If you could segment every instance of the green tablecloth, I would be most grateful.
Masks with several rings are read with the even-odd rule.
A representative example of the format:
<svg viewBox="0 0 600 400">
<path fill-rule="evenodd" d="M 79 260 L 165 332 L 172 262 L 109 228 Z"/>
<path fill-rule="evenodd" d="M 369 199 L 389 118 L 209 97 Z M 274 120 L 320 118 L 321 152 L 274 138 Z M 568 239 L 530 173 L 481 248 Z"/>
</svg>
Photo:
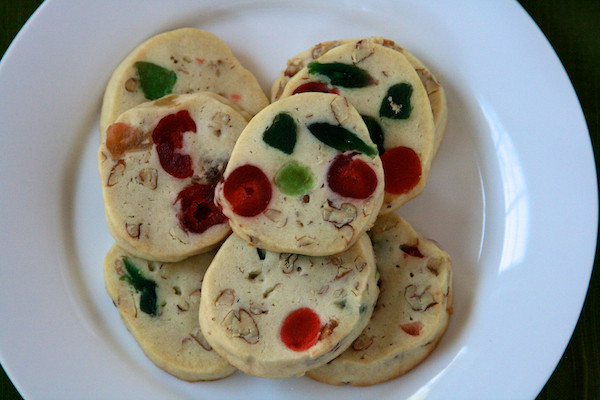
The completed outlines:
<svg viewBox="0 0 600 400">
<path fill-rule="evenodd" d="M 600 135 L 599 125 L 600 85 L 600 0 L 521 0 L 520 2 L 540 27 L 552 45 L 566 69 L 579 97 L 589 128 L 597 166 L 599 157 Z M 597 270 L 593 275 L 588 294 L 581 316 L 568 347 L 554 373 L 538 397 L 539 400 L 592 399 L 600 399 L 600 274 Z M 1 0 L 0 5 L 0 54 L 4 54 L 8 46 L 24 23 L 40 4 L 40 0 L 13 1 Z M 22 399 L 2 369 L 0 379 L 0 400 Z M 465 384 L 469 380 L 465 376 Z"/>
</svg>

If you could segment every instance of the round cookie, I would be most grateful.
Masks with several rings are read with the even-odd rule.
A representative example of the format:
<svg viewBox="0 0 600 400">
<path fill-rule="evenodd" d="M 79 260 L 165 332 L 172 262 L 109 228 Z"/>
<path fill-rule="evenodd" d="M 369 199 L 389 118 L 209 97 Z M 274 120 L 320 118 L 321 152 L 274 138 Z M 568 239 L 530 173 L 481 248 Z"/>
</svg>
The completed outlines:
<svg viewBox="0 0 600 400">
<path fill-rule="evenodd" d="M 372 40 L 367 39 L 352 43 L 342 44 L 328 51 L 299 71 L 291 78 L 281 93 L 281 99 L 299 93 L 314 91 L 338 93 L 346 97 L 363 117 L 373 140 L 377 145 L 383 164 L 385 175 L 385 197 L 381 213 L 391 212 L 421 193 L 425 186 L 433 157 L 435 129 L 431 107 L 427 93 L 416 71 L 404 55 L 397 51 L 378 44 Z"/>
<path fill-rule="evenodd" d="M 277 378 L 303 374 L 307 370 L 328 362 L 347 348 L 368 323 L 378 295 L 377 272 L 370 239 L 365 234 L 350 250 L 336 256 L 312 257 L 286 253 L 275 253 L 252 247 L 234 234 L 226 240 L 206 273 L 203 283 L 200 313 L 200 325 L 208 342 L 220 354 L 233 365 L 247 374 L 263 377 Z"/>
<path fill-rule="evenodd" d="M 256 246 L 270 251 L 295 253 L 307 255 L 329 255 L 345 251 L 374 223 L 383 199 L 384 178 L 380 158 L 361 117 L 343 96 L 324 93 L 305 93 L 281 100 L 268 106 L 252 119 L 239 137 L 221 182 L 216 186 L 215 199 L 229 219 L 232 228 L 240 237 Z"/>
<path fill-rule="evenodd" d="M 381 277 L 379 298 L 370 322 L 351 347 L 330 363 L 307 372 L 308 377 L 323 382 L 336 385 L 347 384 L 358 386 L 371 385 L 389 380 L 408 372 L 426 358 L 435 348 L 446 330 L 452 310 L 452 270 L 450 257 L 433 243 L 414 231 L 408 223 L 396 214 L 380 216 L 369 234 L 372 238 L 379 272 Z"/>
<path fill-rule="evenodd" d="M 443 138 L 447 122 L 448 109 L 445 91 L 443 87 L 431 71 L 417 58 L 406 49 L 398 45 L 394 41 L 380 37 L 372 37 L 367 39 L 376 43 L 395 50 L 403 54 L 414 68 L 422 82 L 427 92 L 431 107 L 435 126 L 434 145 L 433 154 L 435 155 Z M 287 68 L 283 70 L 278 78 L 272 86 L 271 93 L 271 101 L 274 102 L 279 99 L 289 79 L 311 62 L 333 48 L 337 47 L 342 44 L 351 43 L 355 44 L 362 39 L 342 39 L 344 40 L 328 41 L 319 43 L 308 49 L 296 55 L 287 61 Z"/>
<path fill-rule="evenodd" d="M 207 269 L 214 256 L 214 252 L 202 254 L 174 264 L 163 264 L 140 259 L 133 256 L 114 245 L 105 257 L 104 269 L 105 285 L 108 293 L 119 312 L 121 319 L 147 356 L 159 367 L 177 378 L 188 381 L 214 380 L 226 377 L 237 371 L 214 351 L 205 339 L 200 330 L 198 318 L 202 280 Z"/>
<path fill-rule="evenodd" d="M 170 95 L 153 102 L 144 103 L 127 111 L 108 127 L 106 136 L 99 146 L 98 156 L 107 223 L 110 231 L 117 244 L 138 257 L 158 261 L 173 262 L 211 249 L 223 240 L 231 231 L 226 217 L 214 204 L 214 187 L 221 177 L 238 136 L 246 125 L 247 119 L 226 100 L 212 93 L 197 93 L 185 95 Z"/>
<path fill-rule="evenodd" d="M 129 54 L 114 71 L 105 90 L 100 119 L 100 134 L 102 140 L 109 125 L 113 123 L 121 113 L 143 102 L 154 100 L 169 94 L 182 94 L 206 91 L 214 92 L 232 101 L 252 115 L 264 108 L 269 102 L 253 74 L 242 66 L 225 43 L 214 34 L 193 28 L 182 28 L 157 35 L 142 43 Z"/>
</svg>

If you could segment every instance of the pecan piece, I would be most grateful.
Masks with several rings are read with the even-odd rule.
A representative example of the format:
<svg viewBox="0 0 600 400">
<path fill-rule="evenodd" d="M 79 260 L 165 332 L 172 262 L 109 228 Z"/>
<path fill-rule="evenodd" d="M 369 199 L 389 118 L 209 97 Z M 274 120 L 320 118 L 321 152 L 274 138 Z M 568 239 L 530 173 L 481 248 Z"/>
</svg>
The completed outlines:
<svg viewBox="0 0 600 400">
<path fill-rule="evenodd" d="M 266 307 L 263 306 L 265 305 L 260 304 L 256 304 L 252 302 L 251 302 L 249 310 L 251 314 L 256 315 L 264 314 L 268 313 L 268 311 Z"/>
<path fill-rule="evenodd" d="M 117 258 L 119 259 L 115 260 L 114 266 L 116 274 L 120 276 L 121 276 L 125 273 L 124 266 L 123 262 L 121 258 Z"/>
<path fill-rule="evenodd" d="M 322 210 L 322 216 L 324 220 L 333 224 L 338 228 L 340 228 L 355 220 L 357 216 L 357 210 L 355 206 L 350 203 L 342 203 L 339 207 L 335 205 L 332 201 L 328 200 L 321 206 Z"/>
<path fill-rule="evenodd" d="M 284 227 L 287 223 L 287 218 L 281 211 L 274 209 L 267 209 L 264 213 L 265 217 L 275 224 L 275 227 L 279 228 Z"/>
<path fill-rule="evenodd" d="M 363 258 L 360 256 L 359 256 L 354 260 L 355 268 L 360 272 L 362 272 L 366 266 L 367 265 L 367 261 Z"/>
<path fill-rule="evenodd" d="M 220 136 L 223 129 L 228 126 L 231 120 L 230 116 L 224 112 L 218 111 L 211 118 L 207 127 L 212 130 L 213 134 L 218 137 Z"/>
<path fill-rule="evenodd" d="M 334 280 L 337 280 L 342 278 L 348 274 L 352 271 L 352 268 L 350 268 L 342 265 L 338 267 L 338 270 L 336 276 Z"/>
<path fill-rule="evenodd" d="M 320 43 L 312 47 L 311 56 L 314 59 L 316 59 L 330 50 L 342 44 L 338 41 L 332 41 L 330 42 Z"/>
<path fill-rule="evenodd" d="M 428 286 L 421 291 L 416 285 L 408 285 L 405 289 L 404 296 L 407 301 L 411 307 L 413 311 L 425 311 L 434 305 L 438 304 Z"/>
<path fill-rule="evenodd" d="M 405 49 L 398 45 L 393 41 L 392 40 L 379 38 L 380 39 L 376 40 L 376 43 L 379 43 L 385 47 L 387 47 L 397 51 L 401 52 L 405 51 L 403 50 Z"/>
<path fill-rule="evenodd" d="M 126 222 L 125 227 L 126 231 L 129 236 L 134 239 L 139 239 L 141 231 L 141 227 L 142 223 L 135 223 L 131 224 Z"/>
<path fill-rule="evenodd" d="M 240 338 L 250 344 L 254 344 L 258 343 L 260 337 L 258 327 L 251 314 L 244 309 L 240 309 L 236 310 L 231 310 L 225 317 L 222 323 L 230 337 L 235 337 Z"/>
<path fill-rule="evenodd" d="M 349 118 L 350 110 L 350 106 L 347 99 L 344 97 L 337 97 L 330 103 L 330 107 L 333 114 L 337 121 L 340 125 Z"/>
<path fill-rule="evenodd" d="M 273 286 L 269 288 L 263 292 L 263 298 L 265 298 L 266 299 L 277 287 L 281 285 L 282 284 L 278 283 Z"/>
<path fill-rule="evenodd" d="M 218 306 L 232 306 L 235 300 L 235 291 L 232 289 L 226 289 L 221 291 L 215 300 L 215 304 Z"/>
<path fill-rule="evenodd" d="M 295 269 L 295 264 L 299 257 L 299 255 L 297 254 L 281 254 L 280 257 L 280 262 L 282 259 L 282 257 L 284 257 L 281 266 L 283 273 L 287 274 L 292 273 Z"/>
<path fill-rule="evenodd" d="M 190 307 L 190 304 L 185 300 L 180 300 L 178 304 L 176 306 L 179 311 L 184 312 L 185 312 L 189 311 Z"/>
<path fill-rule="evenodd" d="M 324 294 L 329 290 L 330 286 L 328 285 L 324 285 L 319 289 L 318 294 L 320 295 Z"/>
<path fill-rule="evenodd" d="M 107 180 L 106 186 L 110 186 L 109 187 L 113 186 L 118 183 L 120 179 L 121 179 L 125 172 L 126 167 L 126 163 L 124 159 L 119 159 L 112 167 Z"/>
<path fill-rule="evenodd" d="M 128 295 L 123 297 L 122 296 L 118 296 L 116 304 L 119 309 L 123 314 L 131 316 L 137 319 L 137 308 L 134 296 L 132 292 Z"/>
<path fill-rule="evenodd" d="M 207 351 L 211 351 L 212 347 L 207 341 L 199 328 L 194 333 L 190 334 L 190 337 L 196 341 L 203 349 Z"/>
<path fill-rule="evenodd" d="M 138 80 L 135 78 L 130 78 L 125 82 L 124 86 L 126 91 L 129 92 L 135 92 L 138 86 Z"/>
<path fill-rule="evenodd" d="M 292 58 L 294 59 L 289 59 L 287 62 L 287 67 L 283 74 L 286 76 L 291 77 L 301 70 L 304 66 L 303 60 L 300 58 Z"/>
<path fill-rule="evenodd" d="M 301 247 L 310 246 L 316 243 L 317 241 L 318 240 L 314 237 L 306 235 L 304 235 L 299 238 L 297 237 L 295 238 L 298 243 L 298 246 Z"/>
<path fill-rule="evenodd" d="M 326 51 L 323 43 L 318 43 L 317 45 L 313 46 L 311 53 L 311 55 L 312 59 L 316 59 L 319 57 Z"/>
<path fill-rule="evenodd" d="M 350 243 L 353 239 L 355 234 L 354 228 L 350 225 L 345 225 L 338 229 L 341 237 L 341 239 L 346 241 L 346 243 Z"/>
<path fill-rule="evenodd" d="M 374 53 L 375 49 L 371 40 L 361 40 L 356 43 L 354 50 L 351 55 L 352 60 L 355 65 L 363 61 L 369 57 Z"/>
<path fill-rule="evenodd" d="M 416 71 L 426 90 L 428 95 L 434 93 L 440 89 L 440 85 L 438 81 L 432 76 L 430 72 L 422 68 L 417 68 Z"/>
<path fill-rule="evenodd" d="M 280 98 L 283 93 L 285 87 L 288 81 L 281 79 L 280 78 L 277 90 L 274 95 L 273 100 L 274 101 Z"/>
<path fill-rule="evenodd" d="M 136 178 L 136 182 L 154 191 L 157 187 L 158 171 L 154 168 L 143 168 L 139 173 Z"/>
<path fill-rule="evenodd" d="M 178 226 L 175 226 L 169 230 L 169 233 L 172 238 L 182 243 L 183 244 L 188 244 L 189 242 L 189 236 L 187 232 L 186 232 Z"/>
<path fill-rule="evenodd" d="M 439 268 L 440 268 L 442 263 L 440 259 L 430 259 L 428 262 L 427 266 L 427 270 L 437 277 L 440 273 Z"/>
<path fill-rule="evenodd" d="M 179 96 L 175 94 L 172 94 L 155 101 L 154 104 L 158 106 L 169 106 L 176 105 L 176 100 L 177 100 Z"/>
<path fill-rule="evenodd" d="M 367 349 L 372 345 L 374 341 L 374 337 L 373 336 L 369 336 L 363 333 L 352 343 L 352 349 L 356 351 L 362 351 Z"/>
<path fill-rule="evenodd" d="M 332 335 L 334 330 L 338 325 L 337 321 L 333 319 L 330 319 L 321 329 L 319 339 L 317 340 L 323 340 Z"/>
</svg>

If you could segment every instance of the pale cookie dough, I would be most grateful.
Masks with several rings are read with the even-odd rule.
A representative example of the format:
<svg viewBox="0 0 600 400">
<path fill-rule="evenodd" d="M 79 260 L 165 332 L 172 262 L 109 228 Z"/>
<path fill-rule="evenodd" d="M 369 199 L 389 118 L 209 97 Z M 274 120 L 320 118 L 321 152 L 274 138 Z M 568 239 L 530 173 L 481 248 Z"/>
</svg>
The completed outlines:
<svg viewBox="0 0 600 400">
<path fill-rule="evenodd" d="M 426 65 L 404 48 L 396 44 L 394 41 L 380 37 L 373 37 L 368 39 L 376 43 L 395 50 L 401 52 L 415 69 L 425 88 L 430 102 L 435 126 L 434 145 L 433 154 L 436 154 L 443 138 L 447 122 L 448 110 L 447 101 L 444 88 L 439 81 Z M 345 39 L 341 40 L 321 42 L 287 60 L 287 68 L 281 71 L 281 74 L 272 86 L 271 93 L 271 101 L 274 102 L 279 99 L 287 82 L 292 77 L 309 63 L 333 48 L 337 47 L 342 44 L 351 43 L 356 43 L 362 39 Z"/>
<path fill-rule="evenodd" d="M 234 232 L 251 244 L 271 251 L 315 255 L 327 255 L 339 253 L 352 246 L 361 235 L 372 226 L 380 209 L 383 198 L 384 178 L 380 158 L 361 117 L 343 96 L 325 93 L 305 93 L 284 99 L 270 105 L 253 118 L 240 136 L 224 174 L 224 180 L 217 185 L 215 199 L 229 219 Z"/>
<path fill-rule="evenodd" d="M 107 135 L 99 146 L 98 157 L 107 224 L 118 245 L 139 257 L 157 261 L 173 262 L 209 250 L 217 245 L 231 232 L 227 219 L 214 203 L 214 187 L 221 177 L 238 136 L 246 125 L 247 119 L 226 100 L 212 93 L 197 93 L 185 95 L 172 95 L 136 106 L 123 114 L 107 130 Z"/>
<path fill-rule="evenodd" d="M 109 125 L 113 123 L 121 113 L 143 102 L 157 99 L 167 94 L 182 94 L 206 91 L 214 92 L 232 101 L 253 116 L 268 104 L 268 100 L 253 74 L 242 66 L 225 43 L 214 34 L 193 28 L 182 28 L 157 35 L 142 43 L 129 54 L 114 71 L 106 87 L 102 107 L 100 122 L 100 135 L 102 140 Z"/>
<path fill-rule="evenodd" d="M 307 372 L 307 376 L 313 379 L 335 385 L 348 384 L 356 386 L 365 386 L 387 381 L 408 372 L 426 358 L 435 348 L 446 330 L 452 310 L 452 270 L 450 256 L 417 232 L 404 220 L 395 214 L 387 214 L 379 218 L 369 234 L 372 238 L 378 268 L 381 278 L 379 299 L 369 324 L 348 350 L 330 363 Z"/>
<path fill-rule="evenodd" d="M 209 344 L 230 363 L 247 374 L 263 377 L 278 378 L 302 374 L 307 370 L 328 362 L 347 348 L 367 325 L 378 295 L 377 272 L 370 239 L 365 235 L 349 250 L 336 256 L 312 257 L 286 253 L 274 253 L 252 247 L 234 234 L 225 241 L 207 272 L 203 283 L 200 312 L 200 325 Z"/>
<path fill-rule="evenodd" d="M 200 329 L 198 318 L 202 280 L 207 269 L 214 256 L 214 252 L 206 253 L 175 264 L 164 264 L 137 258 L 114 245 L 105 257 L 104 272 L 106 288 L 125 325 L 146 355 L 159 367 L 177 378 L 188 381 L 213 380 L 224 378 L 237 371 L 215 352 L 205 339 Z"/>
<path fill-rule="evenodd" d="M 365 119 L 371 135 L 379 150 L 385 173 L 385 197 L 381 213 L 392 212 L 421 193 L 425 187 L 434 154 L 435 134 L 435 126 L 430 102 L 425 88 L 415 69 L 402 53 L 379 44 L 374 39 L 366 39 L 339 45 L 329 50 L 291 77 L 281 93 L 281 99 L 299 93 L 308 91 L 333 92 L 345 96 L 349 101 Z"/>
</svg>

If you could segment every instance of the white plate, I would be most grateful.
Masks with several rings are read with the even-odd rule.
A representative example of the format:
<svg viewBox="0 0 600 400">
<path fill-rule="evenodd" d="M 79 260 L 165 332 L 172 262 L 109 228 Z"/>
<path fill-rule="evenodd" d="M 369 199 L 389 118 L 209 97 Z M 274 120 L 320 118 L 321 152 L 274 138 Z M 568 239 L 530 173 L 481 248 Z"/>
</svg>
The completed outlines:
<svg viewBox="0 0 600 400">
<path fill-rule="evenodd" d="M 97 399 L 348 398 L 508 399 L 534 398 L 547 380 L 565 348 L 578 317 L 588 285 L 595 250 L 598 211 L 596 177 L 589 137 L 579 104 L 563 68 L 541 32 L 515 1 L 339 1 L 335 2 L 191 1 L 71 1 L 48 1 L 32 16 L 0 63 L 0 110 L 2 154 L 0 165 L 1 264 L 0 269 L 0 362 L 25 398 Z M 394 39 L 428 64 L 446 86 L 450 111 L 447 131 L 425 192 L 400 211 L 416 228 L 437 241 L 453 256 L 455 272 L 455 313 L 439 348 L 418 368 L 397 380 L 365 389 L 329 386 L 306 379 L 265 380 L 239 374 L 218 382 L 186 383 L 167 375 L 148 361 L 124 327 L 103 286 L 102 261 L 112 242 L 106 228 L 95 154 L 98 141 L 97 124 L 103 91 L 112 70 L 135 45 L 155 34 L 187 25 L 211 31 L 225 40 L 245 66 L 254 71 L 266 92 L 288 57 L 320 41 L 348 37 L 379 35 Z"/>
</svg>

